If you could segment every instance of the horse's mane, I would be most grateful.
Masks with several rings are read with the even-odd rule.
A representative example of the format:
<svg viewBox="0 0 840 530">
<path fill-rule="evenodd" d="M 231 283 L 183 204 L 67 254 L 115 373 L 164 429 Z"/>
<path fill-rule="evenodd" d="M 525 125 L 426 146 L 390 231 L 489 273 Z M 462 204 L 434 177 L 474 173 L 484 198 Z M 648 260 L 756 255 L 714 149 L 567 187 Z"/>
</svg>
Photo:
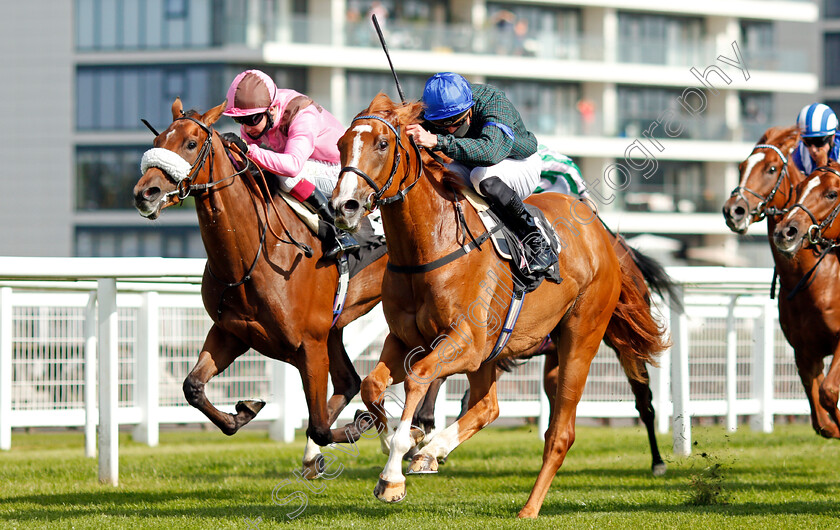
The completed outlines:
<svg viewBox="0 0 840 530">
<path fill-rule="evenodd" d="M 422 102 L 418 101 L 409 101 L 398 104 L 392 100 L 384 93 L 380 92 L 372 101 L 368 108 L 363 111 L 359 115 L 371 114 L 378 115 L 390 121 L 394 122 L 394 125 L 406 125 L 420 123 L 420 117 L 424 107 Z"/>
<path fill-rule="evenodd" d="M 787 145 L 792 143 L 796 143 L 799 139 L 799 130 L 797 126 L 792 126 L 788 127 L 771 127 L 764 133 L 757 143 L 758 144 L 783 145 Z"/>
</svg>

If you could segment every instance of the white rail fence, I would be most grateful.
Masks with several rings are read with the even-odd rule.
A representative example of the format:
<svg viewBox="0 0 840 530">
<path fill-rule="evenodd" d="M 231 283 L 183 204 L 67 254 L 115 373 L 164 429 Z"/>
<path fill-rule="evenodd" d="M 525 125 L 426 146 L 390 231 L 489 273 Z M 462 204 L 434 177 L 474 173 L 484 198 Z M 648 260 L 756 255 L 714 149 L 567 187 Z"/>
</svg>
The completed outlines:
<svg viewBox="0 0 840 530">
<path fill-rule="evenodd" d="M 205 260 L 148 258 L 0 258 L 0 449 L 10 449 L 12 427 L 85 427 L 86 455 L 95 457 L 98 440 L 100 481 L 118 483 L 118 426 L 133 425 L 134 438 L 155 447 L 160 425 L 206 422 L 206 417 L 186 403 L 180 386 L 195 361 L 211 322 L 202 305 L 198 289 Z M 650 370 L 659 433 L 674 425 L 674 453 L 688 456 L 691 445 L 691 416 L 724 416 L 727 429 L 736 430 L 739 417 L 750 417 L 753 428 L 771 432 L 774 415 L 807 415 L 810 411 L 795 369 L 793 354 L 778 328 L 776 303 L 768 297 L 771 269 L 673 268 L 668 271 L 682 286 L 685 314 L 662 310 L 672 335 L 673 347 L 660 358 L 660 367 Z M 307 417 L 299 376 L 294 368 L 250 351 L 207 385 L 208 398 L 223 410 L 231 411 L 239 399 L 259 398 L 269 402 L 255 421 L 268 421 L 271 438 L 290 442 Z M 603 346 L 593 363 L 577 416 L 597 418 L 632 418 L 637 416 L 631 390 L 613 352 Z M 541 433 L 548 425 L 548 404 L 542 389 L 542 358 L 536 358 L 500 379 L 498 390 L 502 417 L 538 417 Z M 346 329 L 344 342 L 360 374 L 367 374 L 377 359 L 387 327 L 378 308 Z M 467 378 L 460 376 L 449 379 L 438 401 L 436 423 L 441 426 L 458 415 Z M 360 402 L 347 408 L 338 423 L 350 420 Z"/>
</svg>

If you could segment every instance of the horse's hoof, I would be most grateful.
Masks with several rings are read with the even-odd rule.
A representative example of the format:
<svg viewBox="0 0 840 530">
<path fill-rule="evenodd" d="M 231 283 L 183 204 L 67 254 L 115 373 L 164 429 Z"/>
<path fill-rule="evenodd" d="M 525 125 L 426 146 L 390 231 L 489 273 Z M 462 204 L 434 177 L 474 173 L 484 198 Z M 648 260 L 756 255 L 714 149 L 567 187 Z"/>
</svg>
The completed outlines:
<svg viewBox="0 0 840 530">
<path fill-rule="evenodd" d="M 421 442 L 422 442 L 425 437 L 425 433 L 420 429 L 415 427 L 411 427 L 410 431 L 410 435 L 412 439 L 412 446 L 415 447 Z"/>
<path fill-rule="evenodd" d="M 321 454 L 317 454 L 311 461 L 303 463 L 302 472 L 302 477 L 309 480 L 321 477 L 325 469 L 325 462 L 323 457 Z"/>
<path fill-rule="evenodd" d="M 391 503 L 399 502 L 405 498 L 406 494 L 406 481 L 394 483 L 385 481 L 380 475 L 380 477 L 374 491 L 374 495 L 381 501 Z"/>
<path fill-rule="evenodd" d="M 418 454 L 419 450 L 417 446 L 415 446 L 410 448 L 408 452 L 403 456 L 403 460 L 406 461 L 411 461 L 414 457 L 414 456 Z"/>
<path fill-rule="evenodd" d="M 521 519 L 536 519 L 539 514 L 539 510 L 535 511 L 532 509 L 526 506 L 518 513 L 517 517 Z"/>
<path fill-rule="evenodd" d="M 438 472 L 438 463 L 436 458 L 427 454 L 418 453 L 413 459 L 409 467 L 408 474 L 432 474 Z"/>
<path fill-rule="evenodd" d="M 247 417 L 249 416 L 248 420 L 253 419 L 267 403 L 263 401 L 248 400 L 238 401 L 235 407 L 238 416 L 240 414 Z"/>
<path fill-rule="evenodd" d="M 666 473 L 666 464 L 663 462 L 662 462 L 652 465 L 652 473 L 654 477 L 664 476 Z"/>
</svg>

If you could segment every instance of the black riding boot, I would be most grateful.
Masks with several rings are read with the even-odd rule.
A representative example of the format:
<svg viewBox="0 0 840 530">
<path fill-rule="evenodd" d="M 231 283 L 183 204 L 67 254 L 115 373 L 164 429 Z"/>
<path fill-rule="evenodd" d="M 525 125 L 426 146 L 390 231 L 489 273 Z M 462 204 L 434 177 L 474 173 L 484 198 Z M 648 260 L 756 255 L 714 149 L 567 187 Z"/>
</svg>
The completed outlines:
<svg viewBox="0 0 840 530">
<path fill-rule="evenodd" d="M 325 249 L 323 256 L 326 258 L 334 258 L 338 253 L 358 249 L 360 244 L 348 233 L 335 227 L 335 222 L 332 210 L 326 197 L 319 189 L 315 188 L 310 196 L 305 201 L 315 209 L 319 216 L 327 225 L 327 233 L 322 239 Z"/>
<path fill-rule="evenodd" d="M 535 219 L 526 209 L 522 201 L 514 190 L 497 177 L 491 177 L 479 183 L 479 190 L 485 197 L 493 212 L 497 214 L 503 223 L 514 232 L 515 237 L 520 240 L 524 248 L 529 269 L 533 273 L 538 273 L 546 271 L 557 261 L 557 257 L 537 227 Z"/>
</svg>

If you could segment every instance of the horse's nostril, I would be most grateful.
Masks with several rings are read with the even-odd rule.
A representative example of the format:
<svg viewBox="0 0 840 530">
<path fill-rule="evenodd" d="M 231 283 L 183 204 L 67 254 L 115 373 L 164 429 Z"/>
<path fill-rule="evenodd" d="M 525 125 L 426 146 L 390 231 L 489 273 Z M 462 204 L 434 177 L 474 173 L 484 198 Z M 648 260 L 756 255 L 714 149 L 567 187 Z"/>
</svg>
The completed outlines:
<svg viewBox="0 0 840 530">
<path fill-rule="evenodd" d="M 733 209 L 733 215 L 738 217 L 742 217 L 746 214 L 746 210 L 742 206 L 738 206 Z"/>
<path fill-rule="evenodd" d="M 794 226 L 789 226 L 784 232 L 786 239 L 792 239 L 797 235 L 798 231 L 796 227 Z"/>
<path fill-rule="evenodd" d="M 343 204 L 341 208 L 345 213 L 353 213 L 357 211 L 360 207 L 360 203 L 356 200 L 350 199 Z"/>
<path fill-rule="evenodd" d="M 151 199 L 155 197 L 160 194 L 160 189 L 156 187 L 149 187 L 143 191 L 143 198 L 147 200 Z"/>
</svg>

